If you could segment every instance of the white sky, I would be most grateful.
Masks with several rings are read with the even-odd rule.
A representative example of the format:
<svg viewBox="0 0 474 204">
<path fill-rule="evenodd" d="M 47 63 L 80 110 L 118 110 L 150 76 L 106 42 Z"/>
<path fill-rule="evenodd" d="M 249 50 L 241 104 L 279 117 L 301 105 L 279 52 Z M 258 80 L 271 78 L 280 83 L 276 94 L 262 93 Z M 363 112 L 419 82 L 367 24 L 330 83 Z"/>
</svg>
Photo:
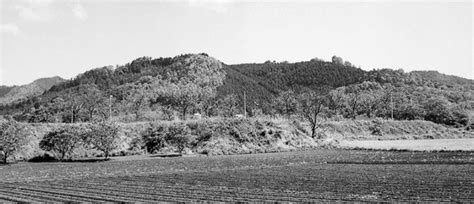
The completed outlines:
<svg viewBox="0 0 474 204">
<path fill-rule="evenodd" d="M 296 62 L 316 57 L 328 60 L 335 54 L 366 70 L 377 68 L 402 68 L 406 71 L 417 70 L 434 70 L 467 78 L 474 79 L 472 30 L 473 24 L 472 1 L 335 1 L 245 1 L 219 0 L 161 1 L 143 0 L 139 1 L 109 0 L 102 1 L 58 0 L 0 0 L 0 85 L 25 84 L 42 77 L 59 76 L 67 79 L 92 68 L 109 65 L 124 64 L 142 56 L 161 57 L 171 57 L 179 54 L 205 52 L 227 64 L 261 62 L 269 60 Z"/>
</svg>

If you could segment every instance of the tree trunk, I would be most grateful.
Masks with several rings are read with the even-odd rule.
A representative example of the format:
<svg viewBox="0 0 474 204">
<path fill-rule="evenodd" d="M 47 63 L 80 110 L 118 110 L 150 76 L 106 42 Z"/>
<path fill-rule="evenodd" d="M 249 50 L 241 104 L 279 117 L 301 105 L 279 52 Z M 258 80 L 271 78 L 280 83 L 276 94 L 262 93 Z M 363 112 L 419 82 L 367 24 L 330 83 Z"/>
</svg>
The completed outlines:
<svg viewBox="0 0 474 204">
<path fill-rule="evenodd" d="M 2 152 L 4 153 L 3 159 L 3 163 L 6 164 L 7 164 L 7 160 L 8 154 L 6 152 Z"/>
<path fill-rule="evenodd" d="M 183 107 L 183 115 L 182 113 L 183 120 L 186 120 L 186 116 L 187 106 Z"/>
<path fill-rule="evenodd" d="M 135 113 L 135 121 L 138 121 L 140 117 L 139 112 L 139 110 L 136 110 Z"/>
<path fill-rule="evenodd" d="M 311 130 L 312 132 L 311 136 L 314 140 L 315 137 L 316 124 L 315 126 L 315 124 L 312 124 Z"/>
<path fill-rule="evenodd" d="M 92 121 L 93 117 L 93 114 L 94 110 L 91 110 L 89 114 L 89 121 Z"/>
</svg>

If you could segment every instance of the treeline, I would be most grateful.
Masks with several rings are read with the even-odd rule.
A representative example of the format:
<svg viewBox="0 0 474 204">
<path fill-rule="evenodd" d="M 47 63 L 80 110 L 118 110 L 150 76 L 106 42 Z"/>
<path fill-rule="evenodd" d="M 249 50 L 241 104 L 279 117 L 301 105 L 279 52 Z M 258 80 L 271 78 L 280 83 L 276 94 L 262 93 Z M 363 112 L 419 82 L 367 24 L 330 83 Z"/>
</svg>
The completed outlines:
<svg viewBox="0 0 474 204">
<path fill-rule="evenodd" d="M 119 137 L 118 132 L 120 128 L 116 123 L 108 121 L 100 121 L 99 123 L 75 126 L 69 125 L 58 128 L 44 135 L 38 145 L 43 150 L 48 152 L 56 157 L 60 161 L 71 159 L 72 154 L 80 147 L 101 152 L 107 160 L 111 153 L 119 147 Z M 26 150 L 32 136 L 27 133 L 27 127 L 23 124 L 17 122 L 8 117 L 5 119 L 0 117 L 0 157 L 5 164 L 14 155 L 22 152 Z"/>
<path fill-rule="evenodd" d="M 388 119 L 403 120 L 425 120 L 447 125 L 459 127 L 464 127 L 470 129 L 474 128 L 472 121 L 472 113 L 474 109 L 474 96 L 472 92 L 466 92 L 451 90 L 446 90 L 429 87 L 423 87 L 403 84 L 399 86 L 395 86 L 391 84 L 381 84 L 376 82 L 366 81 L 365 82 L 342 87 L 332 90 L 325 94 L 315 94 L 309 99 L 314 101 L 312 105 L 318 112 L 312 111 L 313 115 L 318 114 L 321 119 L 328 118 L 350 118 L 354 119 L 358 117 L 376 118 L 377 117 Z M 273 106 L 276 114 L 289 116 L 300 114 L 307 114 L 306 106 L 305 102 L 308 92 L 298 93 L 292 90 L 281 93 L 273 102 Z"/>
</svg>

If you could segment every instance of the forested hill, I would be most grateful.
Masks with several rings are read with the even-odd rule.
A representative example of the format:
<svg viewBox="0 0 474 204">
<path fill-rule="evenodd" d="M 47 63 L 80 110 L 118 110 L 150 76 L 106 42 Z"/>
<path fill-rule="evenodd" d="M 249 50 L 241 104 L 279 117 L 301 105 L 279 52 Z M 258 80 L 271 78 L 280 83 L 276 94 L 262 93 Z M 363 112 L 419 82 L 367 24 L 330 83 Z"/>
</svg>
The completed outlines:
<svg viewBox="0 0 474 204">
<path fill-rule="evenodd" d="M 241 106 L 243 93 L 246 92 L 248 109 L 260 109 L 264 112 L 271 112 L 273 100 L 281 93 L 291 89 L 298 93 L 310 90 L 325 93 L 336 88 L 357 84 L 368 81 L 397 86 L 407 85 L 413 87 L 428 87 L 436 89 L 445 89 L 472 92 L 474 88 L 474 81 L 460 77 L 450 76 L 431 71 L 419 71 L 406 73 L 402 70 L 380 69 L 369 71 L 365 71 L 352 65 L 350 62 L 344 61 L 340 57 L 334 56 L 331 61 L 324 61 L 316 58 L 309 61 L 292 63 L 268 61 L 264 63 L 255 63 L 227 65 L 219 62 L 226 76 L 218 87 L 215 102 L 230 95 L 234 96 L 223 101 L 228 104 L 230 99 L 236 102 L 235 106 Z M 173 78 L 170 73 L 181 75 L 175 68 L 182 66 L 184 61 L 191 59 L 199 61 L 185 63 L 193 69 L 202 69 L 195 65 L 203 62 L 204 69 L 210 68 L 205 60 L 211 59 L 216 60 L 203 53 L 195 55 L 191 54 L 162 58 L 140 57 L 127 64 L 115 67 L 109 66 L 93 69 L 81 74 L 70 80 L 63 81 L 55 77 L 54 83 L 42 83 L 42 80 L 36 81 L 32 90 L 33 94 L 23 94 L 25 99 L 18 103 L 10 103 L 6 105 L 0 106 L 0 114 L 20 115 L 19 119 L 37 122 L 54 120 L 35 117 L 42 112 L 47 113 L 52 112 L 57 113 L 55 117 L 67 117 L 67 111 L 72 109 L 66 107 L 70 97 L 84 95 L 87 100 L 95 96 L 101 99 L 96 103 L 108 103 L 105 99 L 111 94 L 114 98 L 116 112 L 127 112 L 126 102 L 141 105 L 144 99 L 151 100 L 152 95 L 144 97 L 137 95 L 140 86 L 149 83 L 150 79 L 159 78 Z M 4 92 L 14 92 L 7 87 Z M 64 103 L 64 107 L 55 105 Z M 199 108 L 209 105 L 201 104 Z M 53 121 L 61 120 L 57 118 Z"/>
<path fill-rule="evenodd" d="M 247 97 L 264 108 L 264 104 L 280 93 L 291 89 L 297 92 L 311 90 L 315 90 L 319 92 L 326 92 L 335 88 L 361 83 L 365 81 L 370 81 L 382 84 L 391 84 L 395 86 L 408 85 L 418 87 L 426 87 L 470 92 L 474 91 L 474 80 L 467 79 L 460 77 L 442 74 L 436 71 L 419 71 L 405 72 L 401 69 L 397 70 L 389 69 L 375 69 L 370 71 L 366 71 L 355 67 L 347 61 L 343 63 L 341 58 L 335 56 L 331 62 L 324 61 L 316 59 L 308 61 L 294 63 L 282 62 L 269 62 L 262 63 L 227 65 L 225 68 L 227 75 L 224 85 L 218 88 L 219 95 L 236 94 L 241 98 L 245 90 Z"/>
<path fill-rule="evenodd" d="M 419 77 L 425 79 L 425 80 L 429 80 L 437 84 L 442 86 L 444 85 L 448 87 L 451 87 L 462 86 L 469 89 L 474 90 L 474 80 L 464 78 L 456 76 L 442 74 L 437 71 L 413 71 L 409 73 L 413 76 Z"/>
<path fill-rule="evenodd" d="M 269 101 L 281 92 L 291 89 L 298 91 L 302 91 L 310 89 L 324 92 L 339 87 L 361 82 L 367 79 L 367 73 L 362 69 L 353 67 L 352 65 L 333 62 L 327 62 L 319 60 L 311 60 L 311 61 L 292 63 L 284 62 L 279 63 L 268 61 L 264 63 L 226 65 L 225 68 L 227 76 L 224 81 L 224 85 L 218 88 L 219 95 L 237 94 L 240 99 L 245 91 L 249 100 L 253 102 L 249 105 L 257 104 L 261 108 L 265 109 L 268 108 L 265 104 L 269 104 Z"/>
</svg>

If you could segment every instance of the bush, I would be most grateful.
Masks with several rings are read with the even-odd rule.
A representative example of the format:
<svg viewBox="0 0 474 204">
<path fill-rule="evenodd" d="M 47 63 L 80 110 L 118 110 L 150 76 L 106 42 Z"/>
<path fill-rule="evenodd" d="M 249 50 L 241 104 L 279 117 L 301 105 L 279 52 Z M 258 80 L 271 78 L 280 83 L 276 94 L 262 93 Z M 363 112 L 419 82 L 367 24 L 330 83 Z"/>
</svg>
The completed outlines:
<svg viewBox="0 0 474 204">
<path fill-rule="evenodd" d="M 164 124 L 156 124 L 152 125 L 147 131 L 145 131 L 142 137 L 144 144 L 147 148 L 148 152 L 152 153 L 161 149 L 168 145 L 172 145 L 176 147 L 180 153 L 187 147 L 191 145 L 195 140 L 195 136 L 191 135 L 191 130 L 185 124 L 181 123 L 170 124 L 172 125 Z"/>
<path fill-rule="evenodd" d="M 118 138 L 119 126 L 113 122 L 102 121 L 97 124 L 92 126 L 90 130 L 85 134 L 84 141 L 95 149 L 103 152 L 106 159 L 110 156 L 110 153 L 118 147 L 118 141 L 117 143 Z"/>
<path fill-rule="evenodd" d="M 46 151 L 50 151 L 56 154 L 56 155 L 60 161 L 64 161 L 65 158 L 69 158 L 72 154 L 76 148 L 83 144 L 83 140 L 84 132 L 82 128 L 74 126 L 65 126 L 49 133 L 43 137 L 39 144 L 40 148 Z"/>
<path fill-rule="evenodd" d="M 170 144 L 175 145 L 178 149 L 179 152 L 182 153 L 184 149 L 190 145 L 194 142 L 194 138 L 191 134 L 190 130 L 187 126 L 183 124 L 178 124 L 180 125 L 169 127 L 168 131 L 167 140 L 168 140 Z"/>
<path fill-rule="evenodd" d="M 2 153 L 2 157 L 3 163 L 7 163 L 8 157 L 17 152 L 27 143 L 27 136 L 24 132 L 24 127 L 19 123 L 10 118 L 7 119 L 0 122 L 0 150 Z"/>
<path fill-rule="evenodd" d="M 377 119 L 372 121 L 372 125 L 370 127 L 369 125 L 369 130 L 370 130 L 372 135 L 382 136 L 382 125 L 383 121 L 381 119 Z"/>
<path fill-rule="evenodd" d="M 50 155 L 46 153 L 45 154 L 36 156 L 28 160 L 28 162 L 52 162 L 57 161 L 56 158 L 55 158 Z"/>
<path fill-rule="evenodd" d="M 149 153 L 152 153 L 161 149 L 165 147 L 166 143 L 166 135 L 168 131 L 168 126 L 163 124 L 159 124 L 155 125 L 152 124 L 142 135 L 142 138 L 144 145 Z"/>
</svg>

